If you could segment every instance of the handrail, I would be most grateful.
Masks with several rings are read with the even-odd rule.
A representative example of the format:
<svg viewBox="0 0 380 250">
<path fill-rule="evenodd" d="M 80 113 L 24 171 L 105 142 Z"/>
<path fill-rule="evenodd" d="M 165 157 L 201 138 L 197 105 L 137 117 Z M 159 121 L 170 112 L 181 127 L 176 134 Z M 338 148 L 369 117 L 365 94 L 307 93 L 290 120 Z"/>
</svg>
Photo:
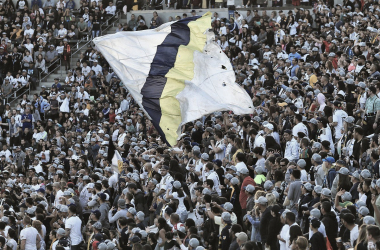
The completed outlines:
<svg viewBox="0 0 380 250">
<path fill-rule="evenodd" d="M 40 78 L 39 83 L 42 84 L 40 83 L 44 80 L 53 73 L 54 73 L 54 72 L 57 68 L 61 66 L 62 60 L 61 62 L 61 58 L 57 58 L 56 60 L 49 64 L 52 65 L 58 61 L 59 61 L 59 65 L 49 72 L 43 77 L 41 77 L 41 73 L 39 73 L 40 77 L 38 78 Z"/>
<path fill-rule="evenodd" d="M 101 34 L 106 31 L 110 28 L 113 27 L 116 22 L 120 21 L 121 17 L 121 15 L 119 12 L 115 14 L 115 20 L 113 20 L 110 24 L 109 21 L 112 17 L 106 20 L 100 27 L 100 32 Z M 83 37 L 74 45 L 74 49 L 76 47 L 77 49 L 71 54 L 70 59 L 70 64 L 72 64 L 72 60 L 73 56 L 79 52 L 86 46 L 93 41 L 90 38 L 87 42 Z M 29 88 L 22 92 L 20 95 L 16 96 L 17 93 L 22 87 L 16 90 L 12 91 L 12 93 L 6 97 L 6 102 L 11 104 L 16 101 L 18 100 L 18 98 L 26 93 L 30 95 L 31 91 L 29 83 Z M 61 58 L 57 58 L 55 61 L 50 64 L 51 65 L 59 61 L 59 65 L 53 69 L 48 72 L 45 76 L 41 77 L 41 73 L 39 71 L 39 79 L 38 81 L 39 85 L 52 74 L 53 74 L 56 69 L 62 67 L 62 62 Z M 10 97 L 14 98 L 11 95 L 15 95 L 14 99 L 11 101 L 9 101 Z M 81 43 L 86 41 L 86 43 L 80 47 L 79 47 Z M 62 75 L 62 69 L 61 71 L 61 77 Z M 102 27 L 107 26 L 104 28 Z"/>
<path fill-rule="evenodd" d="M 115 15 L 116 19 L 114 21 L 105 28 L 103 29 L 101 29 L 101 33 L 102 35 L 104 31 L 108 30 L 111 26 L 114 27 L 114 24 L 119 21 L 120 21 L 121 17 L 121 14 L 118 13 Z M 108 23 L 108 20 L 107 21 Z"/>
<path fill-rule="evenodd" d="M 30 85 L 29 83 L 29 87 L 19 95 L 14 97 L 15 98 L 11 101 L 9 101 L 10 96 L 14 94 L 16 95 L 18 90 L 22 89 L 23 87 L 20 88 L 16 90 L 6 97 L 6 103 L 9 103 L 10 105 L 14 102 L 18 100 L 18 98 L 28 92 L 30 95 Z"/>
<path fill-rule="evenodd" d="M 81 51 L 82 49 L 83 48 L 88 45 L 88 44 L 92 42 L 92 39 L 91 39 L 84 44 L 84 45 L 79 48 L 74 52 L 71 54 L 70 61 L 71 59 L 70 64 L 72 64 L 72 60 L 73 56 L 74 55 Z M 113 22 L 104 29 L 101 29 L 101 33 L 102 33 L 107 30 L 112 26 L 118 21 L 120 20 L 121 15 L 118 14 L 114 16 L 117 17 Z M 107 21 L 108 23 L 108 20 Z M 101 26 L 102 28 L 102 25 Z"/>
<path fill-rule="evenodd" d="M 86 46 L 90 43 L 92 42 L 92 40 L 88 40 L 90 41 L 87 41 L 84 45 L 79 48 L 74 52 L 70 55 L 70 65 L 72 65 L 72 63 L 73 55 L 74 55 L 81 51 L 82 48 Z"/>
</svg>

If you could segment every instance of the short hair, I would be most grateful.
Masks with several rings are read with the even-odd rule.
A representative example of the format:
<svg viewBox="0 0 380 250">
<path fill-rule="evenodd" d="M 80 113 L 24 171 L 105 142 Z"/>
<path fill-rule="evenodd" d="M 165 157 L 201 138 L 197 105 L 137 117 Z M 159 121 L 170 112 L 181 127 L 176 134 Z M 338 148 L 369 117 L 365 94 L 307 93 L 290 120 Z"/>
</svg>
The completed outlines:
<svg viewBox="0 0 380 250">
<path fill-rule="evenodd" d="M 375 151 L 372 151 L 371 154 L 372 158 L 376 160 L 380 159 L 379 158 L 379 154 Z"/>
<path fill-rule="evenodd" d="M 118 220 L 121 226 L 123 226 L 123 227 L 127 225 L 128 221 L 127 222 L 127 218 L 124 217 L 120 217 L 122 218 L 118 218 L 120 219 Z"/>
<path fill-rule="evenodd" d="M 289 164 L 289 159 L 285 158 L 282 158 L 280 161 L 280 163 L 283 162 L 287 165 Z"/>
<path fill-rule="evenodd" d="M 258 133 L 256 129 L 252 129 L 249 131 L 249 135 L 253 135 L 251 134 L 256 135 L 258 134 Z"/>
<path fill-rule="evenodd" d="M 188 218 L 187 220 L 186 218 L 185 225 L 189 228 L 197 226 L 196 225 L 194 220 L 190 218 Z"/>
<path fill-rule="evenodd" d="M 345 213 L 347 214 L 344 214 L 342 218 L 347 224 L 352 225 L 355 223 L 355 217 L 354 215 L 350 213 Z"/>
<path fill-rule="evenodd" d="M 354 130 L 355 132 L 361 135 L 364 135 L 364 131 L 363 128 L 359 127 L 356 127 Z"/>
<path fill-rule="evenodd" d="M 296 218 L 294 213 L 293 212 L 289 212 L 287 213 L 286 214 L 286 219 L 290 221 L 291 222 L 295 222 Z"/>
<path fill-rule="evenodd" d="M 245 161 L 246 159 L 245 154 L 240 152 L 238 154 L 237 152 L 236 158 L 241 162 Z"/>
<path fill-rule="evenodd" d="M 295 117 L 297 121 L 302 122 L 303 119 L 301 114 L 296 114 Z"/>
<path fill-rule="evenodd" d="M 300 170 L 296 169 L 294 169 L 292 173 L 292 176 L 293 174 L 294 178 L 299 179 L 301 177 L 301 173 Z"/>
<path fill-rule="evenodd" d="M 77 212 L 77 207 L 75 205 L 71 205 L 70 207 L 69 205 L 69 209 L 71 213 L 76 214 Z"/>
<path fill-rule="evenodd" d="M 171 220 L 176 223 L 178 223 L 180 220 L 179 215 L 174 213 L 173 212 L 170 216 Z"/>
<path fill-rule="evenodd" d="M 211 179 L 206 179 L 206 185 L 210 186 L 212 189 L 214 185 L 214 181 Z"/>
<path fill-rule="evenodd" d="M 264 151 L 265 150 L 261 147 L 256 147 L 253 149 L 253 153 L 260 155 L 262 155 Z"/>
<path fill-rule="evenodd" d="M 323 201 L 325 202 L 322 202 L 321 207 L 322 208 L 326 211 L 324 212 L 330 212 L 331 210 L 331 203 L 327 201 Z"/>
<path fill-rule="evenodd" d="M 380 228 L 378 226 L 374 225 L 367 225 L 366 229 L 367 231 L 367 235 L 371 235 L 373 239 L 374 238 L 376 239 L 380 237 Z"/>
<path fill-rule="evenodd" d="M 222 132 L 220 130 L 216 130 L 214 134 L 219 138 L 222 138 L 223 136 Z"/>
<path fill-rule="evenodd" d="M 214 167 L 213 163 L 210 162 L 206 164 L 206 168 L 210 170 L 213 170 L 214 168 Z"/>
</svg>

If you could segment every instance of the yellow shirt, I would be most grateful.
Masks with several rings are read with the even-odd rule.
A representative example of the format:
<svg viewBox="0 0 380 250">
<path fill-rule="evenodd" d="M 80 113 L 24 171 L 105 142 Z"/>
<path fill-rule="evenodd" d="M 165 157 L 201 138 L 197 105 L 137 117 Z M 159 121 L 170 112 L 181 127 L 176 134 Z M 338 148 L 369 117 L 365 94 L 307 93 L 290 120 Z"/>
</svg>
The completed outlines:
<svg viewBox="0 0 380 250">
<path fill-rule="evenodd" d="M 314 74 L 310 76 L 309 82 L 310 86 L 312 86 L 314 89 L 314 84 L 318 81 L 317 76 Z"/>
<path fill-rule="evenodd" d="M 243 150 L 242 149 L 238 149 L 233 156 L 232 160 L 234 164 L 236 164 L 235 159 L 236 161 L 236 155 L 239 153 L 243 153 Z"/>
</svg>

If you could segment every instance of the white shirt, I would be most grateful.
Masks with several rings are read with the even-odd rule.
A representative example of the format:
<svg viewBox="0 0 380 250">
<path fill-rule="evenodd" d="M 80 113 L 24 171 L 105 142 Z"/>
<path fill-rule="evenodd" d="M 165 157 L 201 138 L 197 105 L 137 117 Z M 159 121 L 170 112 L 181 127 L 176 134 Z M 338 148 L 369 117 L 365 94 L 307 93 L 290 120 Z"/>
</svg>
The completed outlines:
<svg viewBox="0 0 380 250">
<path fill-rule="evenodd" d="M 113 15 L 115 15 L 116 10 L 116 6 L 107 6 L 105 10 L 106 12 L 106 14 Z"/>
<path fill-rule="evenodd" d="M 242 170 L 240 169 L 247 168 L 246 164 L 243 162 L 238 162 L 235 166 L 237 170 L 237 172 L 241 171 Z"/>
<path fill-rule="evenodd" d="M 260 147 L 261 147 L 265 150 L 263 150 L 263 154 L 264 156 L 266 151 L 266 147 L 265 138 L 261 135 L 256 135 L 253 148 Z"/>
<path fill-rule="evenodd" d="M 24 32 L 24 36 L 29 35 L 29 37 L 32 37 L 34 33 L 34 30 L 30 28 L 28 30 L 27 28 Z"/>
<path fill-rule="evenodd" d="M 30 250 L 37 250 L 37 248 L 36 244 L 37 244 L 36 240 L 38 233 L 38 231 L 33 227 L 28 227 L 21 230 L 20 237 L 21 240 L 26 240 L 25 247 L 25 249 Z"/>
<path fill-rule="evenodd" d="M 160 184 L 160 189 L 167 190 L 168 186 L 169 183 L 170 185 L 170 182 L 174 180 L 172 176 L 169 174 L 167 174 L 161 179 Z"/>
<path fill-rule="evenodd" d="M 59 190 L 56 195 L 55 197 L 54 206 L 56 206 L 61 203 L 59 203 L 60 201 L 60 197 L 63 196 L 63 191 Z"/>
<path fill-rule="evenodd" d="M 118 180 L 118 174 L 116 172 L 109 178 L 108 182 L 110 187 L 116 188 L 116 187 Z"/>
<path fill-rule="evenodd" d="M 335 122 L 338 124 L 335 127 L 335 137 L 336 139 L 340 139 L 342 135 L 343 121 L 349 115 L 344 111 L 339 109 L 335 111 L 333 115 L 333 122 Z"/>
<path fill-rule="evenodd" d="M 65 28 L 61 28 L 63 29 L 58 30 L 58 37 L 62 38 L 63 37 L 66 35 L 67 35 L 67 30 Z"/>
<path fill-rule="evenodd" d="M 30 53 L 31 53 L 34 47 L 34 45 L 30 43 L 31 44 L 27 44 L 23 45 L 26 46 L 24 47 L 28 49 Z"/>
<path fill-rule="evenodd" d="M 300 180 L 304 182 L 307 182 L 308 180 L 308 175 L 306 171 L 307 170 L 302 169 L 301 172 L 301 176 Z"/>
<path fill-rule="evenodd" d="M 319 232 L 322 233 L 323 237 L 325 238 L 327 237 L 325 227 L 323 223 L 321 221 L 320 226 L 318 229 Z M 314 233 L 309 227 L 309 240 L 310 240 Z"/>
<path fill-rule="evenodd" d="M 12 250 L 17 250 L 17 242 L 13 239 L 9 239 L 8 242 L 11 242 L 13 245 Z"/>
<path fill-rule="evenodd" d="M 303 133 L 308 137 L 308 130 L 306 126 L 301 122 L 298 123 L 298 124 L 293 127 L 293 131 L 292 132 L 293 136 L 298 137 L 298 132 L 302 132 Z"/>
<path fill-rule="evenodd" d="M 290 161 L 293 161 L 298 159 L 299 157 L 299 146 L 297 141 L 295 140 L 297 139 L 292 138 L 292 140 L 286 142 L 286 146 L 285 151 L 284 158 L 286 158 Z"/>
<path fill-rule="evenodd" d="M 208 176 L 207 179 L 209 179 L 213 180 L 214 184 L 213 189 L 217 192 L 219 196 L 221 195 L 221 191 L 219 187 L 220 183 L 219 178 L 216 172 L 214 171 L 210 171 Z"/>
<path fill-rule="evenodd" d="M 354 225 L 356 226 L 350 231 L 350 238 L 351 246 L 354 246 L 354 241 L 358 239 L 359 234 L 358 225 Z"/>
<path fill-rule="evenodd" d="M 8 149 L 6 151 L 2 150 L 0 153 L 0 156 L 4 155 L 6 158 L 6 160 L 9 160 L 9 155 L 10 157 L 11 153 Z"/>
<path fill-rule="evenodd" d="M 86 76 L 90 73 L 91 69 L 89 66 L 84 67 L 82 68 L 82 72 L 83 76 Z"/>
<path fill-rule="evenodd" d="M 102 73 L 102 68 L 99 64 L 95 66 L 92 66 L 92 69 L 95 73 L 95 75 L 99 75 L 97 74 Z"/>
<path fill-rule="evenodd" d="M 82 221 L 77 216 L 73 216 L 69 218 L 68 218 L 65 223 L 65 227 L 66 229 L 70 229 L 70 234 L 71 244 L 75 246 L 80 244 L 83 239 L 82 237 L 81 228 Z"/>
<path fill-rule="evenodd" d="M 280 237 L 286 241 L 286 242 L 282 242 L 284 241 L 279 241 L 280 246 L 280 250 L 287 250 L 287 248 L 286 243 L 288 240 L 289 232 L 288 234 L 289 228 L 290 228 L 288 224 L 285 224 L 282 228 L 280 232 Z"/>
<path fill-rule="evenodd" d="M 120 104 L 120 107 L 122 111 L 125 111 L 129 109 L 129 102 L 125 99 L 123 99 Z"/>
<path fill-rule="evenodd" d="M 333 142 L 331 129 L 328 124 L 326 128 L 323 128 L 323 132 L 319 137 L 319 138 L 321 142 L 325 140 L 326 140 L 330 142 L 331 152 L 334 153 L 334 142 Z"/>
<path fill-rule="evenodd" d="M 215 153 L 215 161 L 216 159 L 223 160 L 225 156 L 225 149 L 226 147 L 223 141 L 224 140 L 221 140 L 216 142 L 215 147 L 220 149 L 222 150 L 218 153 Z"/>
<path fill-rule="evenodd" d="M 122 147 L 124 143 L 124 139 L 126 135 L 126 133 L 122 133 L 124 134 L 120 134 L 118 137 L 118 146 L 121 147 Z"/>
</svg>

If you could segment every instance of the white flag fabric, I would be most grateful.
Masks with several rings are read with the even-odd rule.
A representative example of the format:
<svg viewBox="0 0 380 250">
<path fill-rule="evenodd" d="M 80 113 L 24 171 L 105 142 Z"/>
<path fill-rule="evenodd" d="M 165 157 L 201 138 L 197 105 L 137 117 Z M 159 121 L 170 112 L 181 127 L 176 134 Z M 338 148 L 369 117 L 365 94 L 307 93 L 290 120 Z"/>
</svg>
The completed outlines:
<svg viewBox="0 0 380 250">
<path fill-rule="evenodd" d="M 122 158 L 117 150 L 115 150 L 114 156 L 113 156 L 111 164 L 112 165 L 112 169 L 119 174 L 122 170 L 123 165 L 123 161 Z"/>
<path fill-rule="evenodd" d="M 236 114 L 253 114 L 252 100 L 246 91 L 236 83 L 235 74 L 229 59 L 214 40 L 214 35 L 211 31 L 211 12 L 201 16 L 192 17 L 165 24 L 155 29 L 133 32 L 119 32 L 115 34 L 95 38 L 94 43 L 101 52 L 137 102 L 149 117 L 164 141 L 173 147 L 181 133 L 181 125 L 190 122 L 217 111 L 232 111 Z"/>
<path fill-rule="evenodd" d="M 60 107 L 60 112 L 68 113 L 70 112 L 69 105 L 69 101 L 67 97 L 66 97 L 62 103 Z"/>
</svg>

